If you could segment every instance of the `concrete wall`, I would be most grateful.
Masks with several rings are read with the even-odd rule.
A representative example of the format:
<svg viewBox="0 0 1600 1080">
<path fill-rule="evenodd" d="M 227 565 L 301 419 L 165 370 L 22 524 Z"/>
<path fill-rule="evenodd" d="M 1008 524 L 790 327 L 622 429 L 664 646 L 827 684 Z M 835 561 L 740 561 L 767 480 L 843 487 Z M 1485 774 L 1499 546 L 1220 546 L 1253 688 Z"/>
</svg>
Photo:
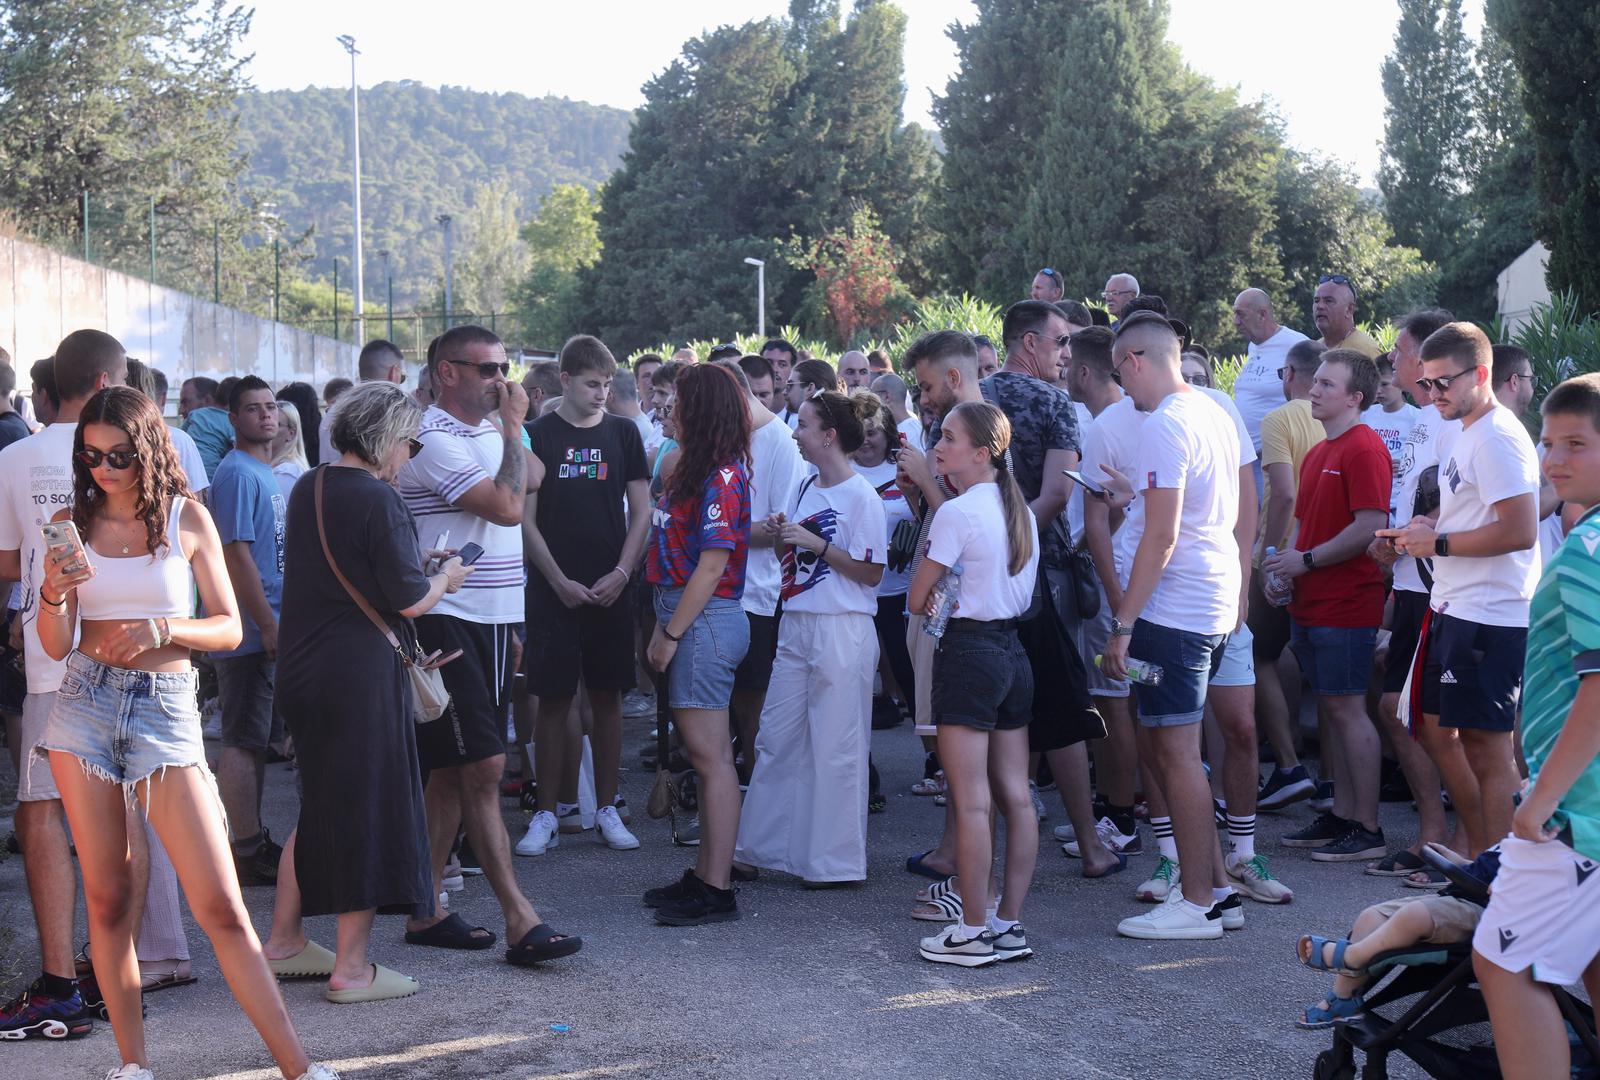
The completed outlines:
<svg viewBox="0 0 1600 1080">
<path fill-rule="evenodd" d="M 13 356 L 22 388 L 26 388 L 31 363 L 52 354 L 59 340 L 78 328 L 102 329 L 121 340 L 129 354 L 161 370 L 169 379 L 172 403 L 184 378 L 256 374 L 276 387 L 301 379 L 317 387 L 336 375 L 354 378 L 358 348 L 76 259 L 22 240 L 0 236 L 0 342 Z"/>
<path fill-rule="evenodd" d="M 1497 278 L 1498 314 L 1504 321 L 1509 331 L 1514 332 L 1527 323 L 1530 313 L 1535 306 L 1549 303 L 1552 298 L 1546 282 L 1546 272 L 1550 251 L 1543 243 L 1535 243 L 1514 260 Z"/>
</svg>

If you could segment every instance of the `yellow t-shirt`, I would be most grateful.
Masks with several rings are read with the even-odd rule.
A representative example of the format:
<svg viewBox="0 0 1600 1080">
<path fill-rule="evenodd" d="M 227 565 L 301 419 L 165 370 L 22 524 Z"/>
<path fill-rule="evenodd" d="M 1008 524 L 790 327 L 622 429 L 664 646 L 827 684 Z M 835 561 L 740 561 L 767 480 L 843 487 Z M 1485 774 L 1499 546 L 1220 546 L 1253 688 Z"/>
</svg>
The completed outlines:
<svg viewBox="0 0 1600 1080">
<path fill-rule="evenodd" d="M 1343 348 L 1352 349 L 1361 353 L 1374 360 L 1382 355 L 1384 351 L 1375 339 L 1359 328 L 1355 328 L 1344 340 L 1336 344 L 1329 343 L 1324 339 L 1320 342 L 1329 348 Z M 1296 468 L 1298 473 L 1298 464 Z"/>
<path fill-rule="evenodd" d="M 1310 402 L 1304 398 L 1289 401 L 1266 414 L 1262 422 L 1260 459 L 1263 470 L 1274 464 L 1289 464 L 1297 483 L 1305 457 L 1316 444 L 1324 440 L 1326 434 L 1323 425 L 1313 417 Z M 1263 508 L 1257 540 L 1258 555 L 1264 540 L 1266 524 L 1265 500 L 1271 497 L 1273 490 L 1271 475 L 1267 473 L 1265 483 Z"/>
</svg>

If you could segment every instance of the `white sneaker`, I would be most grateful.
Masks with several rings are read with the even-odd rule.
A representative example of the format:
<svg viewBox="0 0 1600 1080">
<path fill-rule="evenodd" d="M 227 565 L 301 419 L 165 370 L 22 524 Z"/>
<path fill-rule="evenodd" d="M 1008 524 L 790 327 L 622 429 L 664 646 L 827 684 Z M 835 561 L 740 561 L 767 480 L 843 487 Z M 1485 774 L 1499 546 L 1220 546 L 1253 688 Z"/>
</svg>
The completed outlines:
<svg viewBox="0 0 1600 1080">
<path fill-rule="evenodd" d="M 538 856 L 559 845 L 559 829 L 555 815 L 549 811 L 538 811 L 534 816 L 524 836 L 515 846 L 515 854 L 522 856 Z"/>
<path fill-rule="evenodd" d="M 619 850 L 630 850 L 640 847 L 640 841 L 631 833 L 623 822 L 615 806 L 607 806 L 599 809 L 596 815 L 596 831 L 605 846 Z"/>
<path fill-rule="evenodd" d="M 1135 892 L 1135 898 L 1144 902 L 1161 903 L 1166 901 L 1180 883 L 1180 868 L 1178 863 L 1171 860 L 1163 855 L 1159 859 L 1156 869 L 1151 878 L 1140 884 Z"/>
<path fill-rule="evenodd" d="M 954 924 L 937 934 L 921 939 L 919 953 L 925 960 L 968 967 L 983 966 L 997 962 L 1000 958 L 994 949 L 994 935 L 985 933 L 974 939 L 963 939 L 960 935 L 962 929 L 959 923 Z"/>
<path fill-rule="evenodd" d="M 1030 780 L 1029 785 L 1030 794 L 1038 819 L 1041 821 L 1045 820 L 1047 816 L 1046 808 L 1041 798 L 1035 782 Z"/>
<path fill-rule="evenodd" d="M 1057 841 L 1068 842 L 1074 842 L 1077 840 L 1075 829 L 1070 823 L 1057 826 L 1053 829 L 1053 836 Z"/>
<path fill-rule="evenodd" d="M 107 1073 L 106 1080 L 154 1080 L 154 1075 L 151 1070 L 135 1063 L 128 1063 Z"/>
<path fill-rule="evenodd" d="M 1267 866 L 1267 856 L 1258 854 L 1246 861 L 1231 852 L 1225 859 L 1225 870 L 1228 877 L 1239 891 L 1259 902 L 1276 904 L 1292 902 L 1294 894 L 1290 889 L 1272 875 Z"/>
<path fill-rule="evenodd" d="M 459 892 L 464 890 L 464 876 L 459 873 L 454 874 L 447 874 L 442 878 L 441 882 L 443 889 L 447 892 Z"/>
<path fill-rule="evenodd" d="M 1135 844 L 1138 839 L 1137 834 L 1131 835 L 1123 834 L 1110 817 L 1103 817 L 1096 823 L 1096 834 L 1103 845 L 1113 853 L 1123 853 Z M 1075 836 L 1063 845 L 1063 853 L 1072 858 L 1081 858 L 1081 848 Z"/>
<path fill-rule="evenodd" d="M 1192 940 L 1215 939 L 1223 936 L 1224 929 L 1220 918 L 1212 919 L 1208 910 L 1196 911 L 1193 905 L 1185 903 L 1180 889 L 1173 889 L 1166 901 L 1144 915 L 1124 919 L 1117 926 L 1118 934 L 1136 939 L 1157 940 Z"/>
<path fill-rule="evenodd" d="M 312 1064 L 308 1070 L 297 1080 L 340 1080 L 339 1074 L 328 1066 L 320 1064 Z"/>
</svg>

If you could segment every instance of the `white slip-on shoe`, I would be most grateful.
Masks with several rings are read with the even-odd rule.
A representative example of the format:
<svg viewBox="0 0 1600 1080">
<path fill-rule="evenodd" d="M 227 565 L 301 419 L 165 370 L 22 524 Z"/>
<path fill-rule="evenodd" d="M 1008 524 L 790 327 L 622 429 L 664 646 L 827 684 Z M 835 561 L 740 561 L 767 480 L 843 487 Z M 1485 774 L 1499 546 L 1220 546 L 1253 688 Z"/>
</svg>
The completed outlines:
<svg viewBox="0 0 1600 1080">
<path fill-rule="evenodd" d="M 617 810 L 614 805 L 599 808 L 596 815 L 595 831 L 606 847 L 619 850 L 631 850 L 640 847 L 640 841 L 623 823 Z"/>
<path fill-rule="evenodd" d="M 519 856 L 538 856 L 559 845 L 559 833 L 556 817 L 551 811 L 538 811 L 533 817 L 524 836 L 515 846 L 515 854 Z"/>
<path fill-rule="evenodd" d="M 1215 939 L 1223 936 L 1224 929 L 1220 918 L 1210 918 L 1210 910 L 1196 911 L 1193 905 L 1185 903 L 1181 890 L 1175 888 L 1166 901 L 1144 915 L 1124 919 L 1117 926 L 1118 935 L 1147 940 L 1194 940 Z"/>
</svg>

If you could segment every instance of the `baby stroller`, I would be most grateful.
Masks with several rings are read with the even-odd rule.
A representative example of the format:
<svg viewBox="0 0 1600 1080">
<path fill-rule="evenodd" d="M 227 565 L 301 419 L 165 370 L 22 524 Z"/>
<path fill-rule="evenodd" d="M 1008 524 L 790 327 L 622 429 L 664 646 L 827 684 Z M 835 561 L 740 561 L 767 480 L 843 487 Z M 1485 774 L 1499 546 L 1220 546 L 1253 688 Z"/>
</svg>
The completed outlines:
<svg viewBox="0 0 1600 1080">
<path fill-rule="evenodd" d="M 1444 946 L 1423 944 L 1379 954 L 1367 967 L 1379 979 L 1368 991 L 1360 1014 L 1332 1026 L 1333 1046 L 1316 1057 L 1313 1080 L 1354 1080 L 1357 1075 L 1356 1051 L 1365 1056 L 1359 1074 L 1364 1080 L 1387 1080 L 1389 1054 L 1397 1052 L 1414 1061 L 1427 1075 L 1442 1080 L 1487 1080 L 1500 1077 L 1486 1005 L 1476 984 L 1472 964 L 1471 941 Z M 1569 1029 L 1574 1078 L 1600 1080 L 1600 1051 L 1593 1010 L 1561 987 L 1550 987 Z M 1469 899 L 1487 905 L 1488 888 L 1447 858 L 1425 845 L 1421 857 L 1447 877 Z"/>
</svg>

